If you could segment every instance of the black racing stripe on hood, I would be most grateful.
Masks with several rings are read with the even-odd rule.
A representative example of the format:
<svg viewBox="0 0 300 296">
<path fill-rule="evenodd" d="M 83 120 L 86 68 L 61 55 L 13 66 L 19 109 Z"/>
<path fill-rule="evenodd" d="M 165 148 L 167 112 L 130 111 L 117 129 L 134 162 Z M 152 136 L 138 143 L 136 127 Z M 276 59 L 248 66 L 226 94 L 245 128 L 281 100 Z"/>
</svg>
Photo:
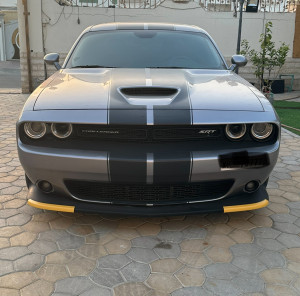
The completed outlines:
<svg viewBox="0 0 300 296">
<path fill-rule="evenodd" d="M 113 183 L 121 183 L 134 184 L 139 183 L 146 184 L 147 158 L 146 153 L 142 152 L 134 151 L 126 151 L 122 152 L 111 152 L 109 156 L 109 169 L 110 181 Z"/>
<path fill-rule="evenodd" d="M 180 151 L 182 152 L 164 153 L 154 153 L 154 166 L 153 183 L 186 183 L 190 181 L 191 163 L 191 156 L 190 152 Z"/>
<path fill-rule="evenodd" d="M 145 70 L 141 68 L 138 74 L 136 68 L 132 75 L 130 69 L 125 70 L 121 69 L 119 70 L 113 70 L 111 76 L 111 82 L 110 97 L 108 103 L 108 124 L 134 124 L 145 125 L 147 122 L 147 115 L 146 106 L 133 105 L 128 103 L 127 101 L 118 90 L 118 88 L 123 87 L 130 87 L 134 85 L 141 86 L 145 86 Z M 131 74 L 133 80 L 129 80 Z"/>
<path fill-rule="evenodd" d="M 189 96 L 188 88 L 186 82 L 186 78 L 183 71 L 169 71 L 163 73 L 157 69 L 151 71 L 153 79 L 153 85 L 168 85 L 168 87 L 175 87 L 179 89 L 179 92 L 174 99 L 169 105 L 158 106 L 154 106 L 153 111 L 154 125 L 169 125 L 177 124 L 188 125 L 192 124 L 192 115 L 191 108 L 192 108 Z"/>
</svg>

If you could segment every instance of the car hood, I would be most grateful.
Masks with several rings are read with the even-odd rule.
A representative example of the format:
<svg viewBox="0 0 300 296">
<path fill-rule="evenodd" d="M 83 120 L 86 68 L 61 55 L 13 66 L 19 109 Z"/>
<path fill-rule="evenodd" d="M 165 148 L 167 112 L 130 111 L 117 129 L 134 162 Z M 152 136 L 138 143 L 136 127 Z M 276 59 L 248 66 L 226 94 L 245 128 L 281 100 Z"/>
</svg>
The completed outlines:
<svg viewBox="0 0 300 296">
<path fill-rule="evenodd" d="M 54 75 L 52 80 L 42 91 L 35 102 L 34 110 L 80 110 L 99 109 L 132 110 L 148 108 L 153 109 L 184 110 L 204 110 L 265 111 L 259 99 L 251 90 L 248 83 L 236 74 L 226 70 L 195 70 L 173 69 L 64 69 Z"/>
</svg>

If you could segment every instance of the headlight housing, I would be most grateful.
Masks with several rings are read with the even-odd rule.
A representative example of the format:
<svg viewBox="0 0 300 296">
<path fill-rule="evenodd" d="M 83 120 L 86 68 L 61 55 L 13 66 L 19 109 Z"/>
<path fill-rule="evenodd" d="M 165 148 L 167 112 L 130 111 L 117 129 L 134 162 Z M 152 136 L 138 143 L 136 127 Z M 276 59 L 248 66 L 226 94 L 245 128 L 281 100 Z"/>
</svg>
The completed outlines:
<svg viewBox="0 0 300 296">
<path fill-rule="evenodd" d="M 267 138 L 272 134 L 273 130 L 273 125 L 270 123 L 256 123 L 252 125 L 251 129 L 251 133 L 254 138 L 258 140 L 263 140 Z"/>
<path fill-rule="evenodd" d="M 225 132 L 226 130 L 226 134 L 230 139 L 237 140 L 241 139 L 245 134 L 247 129 L 245 124 L 227 124 L 226 127 Z"/>
<path fill-rule="evenodd" d="M 61 139 L 69 137 L 71 135 L 73 128 L 72 129 L 72 124 L 68 123 L 52 123 L 51 126 L 51 130 L 54 136 Z"/>
<path fill-rule="evenodd" d="M 26 122 L 24 126 L 24 130 L 27 136 L 33 139 L 37 139 L 41 138 L 45 135 L 46 131 L 46 124 L 42 122 Z"/>
</svg>

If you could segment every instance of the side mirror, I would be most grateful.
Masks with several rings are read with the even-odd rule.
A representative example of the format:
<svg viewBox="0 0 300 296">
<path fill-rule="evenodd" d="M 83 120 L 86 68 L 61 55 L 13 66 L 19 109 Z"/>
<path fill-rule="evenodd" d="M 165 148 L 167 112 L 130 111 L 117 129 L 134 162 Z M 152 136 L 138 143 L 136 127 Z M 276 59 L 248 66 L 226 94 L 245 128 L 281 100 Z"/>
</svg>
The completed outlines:
<svg viewBox="0 0 300 296">
<path fill-rule="evenodd" d="M 231 59 L 231 62 L 232 64 L 229 69 L 233 71 L 237 68 L 242 67 L 244 67 L 247 63 L 248 62 L 246 58 L 242 55 L 233 55 Z"/>
<path fill-rule="evenodd" d="M 50 53 L 46 55 L 45 54 L 44 61 L 45 63 L 49 65 L 54 65 L 57 70 L 60 70 L 61 68 L 61 66 L 59 64 L 59 54 L 55 53 Z"/>
</svg>

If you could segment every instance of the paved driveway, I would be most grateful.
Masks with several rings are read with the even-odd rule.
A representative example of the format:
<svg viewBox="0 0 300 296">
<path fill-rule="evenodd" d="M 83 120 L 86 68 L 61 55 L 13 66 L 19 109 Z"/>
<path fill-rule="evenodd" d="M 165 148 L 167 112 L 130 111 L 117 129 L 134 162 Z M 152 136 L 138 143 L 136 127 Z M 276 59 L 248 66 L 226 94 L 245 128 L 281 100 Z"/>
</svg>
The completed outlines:
<svg viewBox="0 0 300 296">
<path fill-rule="evenodd" d="M 0 88 L 11 89 L 16 88 L 20 89 L 21 87 L 21 81 L 20 64 L 19 60 L 11 60 L 13 61 L 0 62 Z"/>
<path fill-rule="evenodd" d="M 0 149 L 0 295 L 8 296 L 13 295 L 68 295 L 161 296 L 170 295 L 174 296 L 247 295 L 300 295 L 300 138 L 283 132 L 280 159 L 269 183 L 270 205 L 266 208 L 254 211 L 229 214 L 214 214 L 191 216 L 148 218 L 78 214 L 69 214 L 38 210 L 26 205 L 26 191 L 23 171 L 18 160 L 15 139 L 15 122 L 26 96 L 22 95 L 1 95 L 0 100 L 1 120 Z"/>
</svg>

